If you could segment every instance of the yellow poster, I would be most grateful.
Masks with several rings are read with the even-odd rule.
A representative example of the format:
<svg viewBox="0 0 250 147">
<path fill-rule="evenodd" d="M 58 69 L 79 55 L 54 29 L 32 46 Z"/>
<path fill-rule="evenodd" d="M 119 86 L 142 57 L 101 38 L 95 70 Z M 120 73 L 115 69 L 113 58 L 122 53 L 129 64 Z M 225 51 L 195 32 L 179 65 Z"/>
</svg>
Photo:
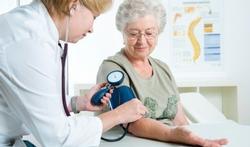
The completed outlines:
<svg viewBox="0 0 250 147">
<path fill-rule="evenodd" d="M 223 54 L 221 46 L 222 28 L 222 13 L 223 7 L 222 0 L 170 0 L 170 13 L 169 22 L 171 23 L 170 36 L 170 41 L 172 52 L 172 59 L 175 67 L 181 69 L 206 70 L 221 70 Z"/>
</svg>

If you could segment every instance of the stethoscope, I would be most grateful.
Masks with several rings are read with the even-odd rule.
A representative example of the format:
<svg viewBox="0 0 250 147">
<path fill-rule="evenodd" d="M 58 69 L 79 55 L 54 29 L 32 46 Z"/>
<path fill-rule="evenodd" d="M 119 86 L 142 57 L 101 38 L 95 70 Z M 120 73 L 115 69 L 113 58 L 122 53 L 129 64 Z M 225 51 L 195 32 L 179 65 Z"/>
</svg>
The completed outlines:
<svg viewBox="0 0 250 147">
<path fill-rule="evenodd" d="M 65 65 L 67 62 L 67 68 L 68 66 L 67 58 L 68 46 L 68 42 L 69 26 L 70 17 L 71 16 L 67 17 L 66 24 L 65 40 L 64 42 L 63 53 L 61 57 L 62 69 L 62 85 L 61 89 L 62 87 L 61 93 L 62 91 L 62 100 L 63 106 L 66 116 L 70 116 L 70 113 L 67 106 L 66 99 L 66 92 L 68 95 L 68 69 L 67 72 L 67 81 L 65 84 Z M 58 45 L 62 48 L 60 44 Z"/>
</svg>

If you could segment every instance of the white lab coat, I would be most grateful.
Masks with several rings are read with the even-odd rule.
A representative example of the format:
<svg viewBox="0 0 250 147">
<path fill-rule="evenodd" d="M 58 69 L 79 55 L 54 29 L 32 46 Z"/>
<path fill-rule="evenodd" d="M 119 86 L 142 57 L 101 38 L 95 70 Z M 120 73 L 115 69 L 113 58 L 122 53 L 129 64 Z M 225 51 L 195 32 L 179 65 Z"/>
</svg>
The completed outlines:
<svg viewBox="0 0 250 147">
<path fill-rule="evenodd" d="M 31 4 L 26 6 L 17 8 L 6 14 L 0 15 L 0 146 L 11 146 L 16 143 L 17 146 L 24 146 L 20 141 L 22 135 L 27 134 L 27 132 L 31 132 L 43 147 L 60 147 L 65 146 L 69 147 L 86 146 L 98 146 L 100 142 L 100 138 L 102 133 L 102 121 L 97 117 L 90 117 L 82 115 L 78 115 L 66 117 L 63 108 L 61 97 L 61 60 L 60 58 L 62 51 L 58 46 L 59 35 L 55 25 L 41 1 L 36 1 Z"/>
</svg>

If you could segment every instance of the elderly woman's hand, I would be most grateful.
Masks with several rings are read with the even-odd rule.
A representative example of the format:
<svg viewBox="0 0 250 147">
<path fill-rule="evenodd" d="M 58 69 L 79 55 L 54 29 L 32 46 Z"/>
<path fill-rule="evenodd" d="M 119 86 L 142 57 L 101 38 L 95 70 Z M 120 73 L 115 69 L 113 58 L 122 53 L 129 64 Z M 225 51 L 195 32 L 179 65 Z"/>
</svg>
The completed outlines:
<svg viewBox="0 0 250 147">
<path fill-rule="evenodd" d="M 106 93 L 101 100 L 102 104 L 98 106 L 92 105 L 91 103 L 91 99 L 93 95 L 103 87 L 107 84 L 105 83 L 100 83 L 95 85 L 83 96 L 79 97 L 78 104 L 76 104 L 80 107 L 78 107 L 80 111 L 98 111 L 102 110 L 107 106 L 108 102 L 111 97 L 112 90 L 109 91 L 109 93 Z"/>
<path fill-rule="evenodd" d="M 186 128 L 182 126 L 178 126 L 176 127 L 171 129 L 169 136 L 169 141 L 182 143 L 187 144 L 194 145 L 198 145 L 204 147 L 222 147 L 222 146 L 227 144 L 228 142 L 228 140 L 224 138 L 214 139 L 207 139 L 203 138 L 192 132 Z"/>
</svg>

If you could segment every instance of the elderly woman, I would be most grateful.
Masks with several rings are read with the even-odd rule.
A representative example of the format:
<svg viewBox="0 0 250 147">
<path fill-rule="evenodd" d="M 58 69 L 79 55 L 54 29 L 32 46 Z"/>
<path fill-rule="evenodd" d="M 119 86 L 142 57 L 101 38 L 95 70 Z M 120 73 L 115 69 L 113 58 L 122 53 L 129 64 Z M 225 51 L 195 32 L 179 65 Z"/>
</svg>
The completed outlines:
<svg viewBox="0 0 250 147">
<path fill-rule="evenodd" d="M 201 138 L 190 131 L 180 126 L 188 124 L 179 99 L 179 96 L 175 81 L 168 66 L 161 61 L 150 56 L 157 44 L 158 36 L 164 29 L 166 22 L 166 15 L 165 10 L 158 0 L 125 0 L 119 7 L 116 17 L 116 26 L 123 36 L 125 46 L 115 55 L 103 61 L 98 73 L 97 82 L 101 82 L 106 81 L 106 77 L 108 73 L 114 70 L 122 70 L 125 74 L 125 79 L 123 84 L 130 86 L 138 97 L 149 110 L 149 118 L 142 118 L 130 124 L 129 128 L 129 132 L 136 136 L 170 142 L 175 142 L 193 145 L 218 147 L 227 143 L 227 139 L 210 140 Z M 175 125 L 178 127 L 173 127 Z"/>
</svg>

